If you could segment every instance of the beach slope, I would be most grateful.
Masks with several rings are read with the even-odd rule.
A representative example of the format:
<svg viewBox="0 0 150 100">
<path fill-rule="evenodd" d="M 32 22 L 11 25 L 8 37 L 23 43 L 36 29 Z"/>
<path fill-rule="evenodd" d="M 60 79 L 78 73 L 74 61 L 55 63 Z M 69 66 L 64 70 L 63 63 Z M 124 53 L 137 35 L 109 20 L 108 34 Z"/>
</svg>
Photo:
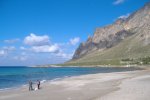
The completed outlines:
<svg viewBox="0 0 150 100">
<path fill-rule="evenodd" d="M 150 89 L 150 71 L 148 70 L 142 70 L 138 71 L 118 72 L 108 73 L 92 74 L 79 76 L 67 78 L 58 81 L 54 81 L 48 82 L 42 84 L 42 88 L 40 90 L 28 92 L 28 87 L 23 87 L 18 89 L 3 91 L 0 92 L 0 100 L 150 100 L 150 95 L 149 97 Z"/>
</svg>

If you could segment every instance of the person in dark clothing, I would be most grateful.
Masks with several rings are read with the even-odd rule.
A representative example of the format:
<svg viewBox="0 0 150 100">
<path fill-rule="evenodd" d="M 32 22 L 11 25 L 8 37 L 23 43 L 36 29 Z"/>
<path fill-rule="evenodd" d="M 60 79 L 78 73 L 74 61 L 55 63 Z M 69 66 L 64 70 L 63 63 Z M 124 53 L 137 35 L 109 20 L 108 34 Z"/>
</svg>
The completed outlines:
<svg viewBox="0 0 150 100">
<path fill-rule="evenodd" d="M 41 81 L 37 80 L 37 88 L 40 89 L 40 82 Z"/>
<path fill-rule="evenodd" d="M 32 86 L 33 84 L 31 80 L 29 82 L 29 91 L 32 91 L 33 90 Z"/>
</svg>

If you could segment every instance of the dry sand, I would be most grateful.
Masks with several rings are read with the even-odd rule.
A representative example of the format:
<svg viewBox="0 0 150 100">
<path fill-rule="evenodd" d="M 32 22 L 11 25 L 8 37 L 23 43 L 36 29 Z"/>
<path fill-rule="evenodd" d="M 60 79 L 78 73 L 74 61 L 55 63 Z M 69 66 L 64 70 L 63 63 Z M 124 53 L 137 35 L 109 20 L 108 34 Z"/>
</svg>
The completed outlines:
<svg viewBox="0 0 150 100">
<path fill-rule="evenodd" d="M 0 100 L 150 100 L 150 71 L 148 70 L 141 70 L 139 71 L 119 72 L 108 73 L 92 74 L 79 76 L 67 78 L 58 81 L 48 82 L 42 84 L 42 88 L 40 90 L 28 92 L 28 87 L 24 87 L 17 89 L 9 90 L 0 92 Z"/>
</svg>

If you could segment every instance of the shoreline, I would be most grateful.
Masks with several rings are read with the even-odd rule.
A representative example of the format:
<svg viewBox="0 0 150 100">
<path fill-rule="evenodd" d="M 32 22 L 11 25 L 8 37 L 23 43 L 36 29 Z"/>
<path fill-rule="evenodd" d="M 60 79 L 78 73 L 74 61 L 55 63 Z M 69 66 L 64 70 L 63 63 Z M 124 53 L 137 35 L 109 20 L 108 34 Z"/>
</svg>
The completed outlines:
<svg viewBox="0 0 150 100">
<path fill-rule="evenodd" d="M 91 66 L 91 68 L 95 67 L 98 68 L 96 67 L 100 68 L 98 67 L 112 68 L 135 68 L 148 69 L 146 68 L 150 69 L 150 65 L 129 65 L 131 66 L 125 65 L 63 65 L 59 64 L 61 65 L 43 65 L 31 66 L 29 67 L 39 68 L 37 67 L 41 68 L 45 68 L 56 67 L 57 68 L 66 67 L 70 68 L 68 67 L 79 67 L 79 66 L 84 68 L 88 67 L 86 68 L 90 68 Z"/>
<path fill-rule="evenodd" d="M 116 71 L 112 71 L 108 72 L 110 71 L 106 72 L 108 71 L 104 72 L 106 71 L 102 72 L 90 73 L 86 74 L 88 73 L 84 74 L 69 76 L 65 76 L 52 79 L 45 79 L 41 80 L 41 83 L 50 82 L 62 80 L 66 78 L 74 77 L 78 77 L 84 75 L 89 75 L 96 74 L 105 73 L 120 72 L 136 71 L 141 70 L 146 70 L 144 68 L 134 67 L 98 67 L 94 66 L 96 67 L 83 67 L 86 68 L 103 68 L 107 69 L 108 68 L 113 68 L 111 69 L 115 68 L 120 68 L 124 70 L 118 70 L 116 69 Z M 20 84 L 18 84 L 14 86 L 10 87 L 2 88 L 1 87 L 0 92 L 5 91 L 13 90 L 27 86 L 28 86 L 28 82 Z M 84 68 L 82 67 L 80 67 L 76 66 L 76 67 L 80 68 Z M 30 67 L 33 68 L 39 68 L 37 67 Z M 71 67 L 64 67 L 67 68 L 71 68 Z M 36 81 L 33 81 L 34 84 L 32 85 L 36 84 L 34 82 Z M 63 67 L 58 67 L 61 68 Z M 75 67 L 72 67 L 72 69 L 73 68 Z M 27 68 L 29 68 L 28 66 Z M 43 68 L 45 68 L 44 66 Z"/>
<path fill-rule="evenodd" d="M 149 79 L 150 81 L 150 70 L 137 70 L 135 71 L 117 72 L 107 73 L 103 73 L 91 74 L 76 76 L 69 77 L 59 80 L 51 82 L 53 81 L 48 81 L 42 84 L 42 88 L 41 90 L 33 91 L 29 92 L 27 86 L 13 90 L 2 91 L 0 95 L 0 100 L 27 100 L 25 99 L 31 100 L 35 100 L 33 99 L 40 100 L 112 100 L 111 97 L 115 96 L 116 98 L 120 98 L 117 96 L 122 95 L 122 91 L 120 95 L 118 92 L 122 90 L 122 88 L 126 87 L 126 84 L 125 86 L 123 85 L 126 81 L 130 83 L 131 80 L 131 84 L 132 83 L 139 78 L 143 79 L 147 78 L 148 79 L 144 81 L 146 85 L 148 83 L 150 83 Z M 147 91 L 150 91 L 150 90 L 149 86 L 148 89 L 146 86 Z M 133 94 L 135 97 L 139 95 L 133 93 Z M 120 99 L 121 100 L 129 100 L 129 98 L 127 99 Z M 141 99 L 131 99 L 134 100 L 143 100 Z M 144 97 L 142 96 L 144 98 L 149 98 L 144 95 Z M 116 91 L 119 95 L 114 94 L 116 93 Z M 140 84 L 137 83 L 135 86 Z M 147 99 L 142 99 L 145 100 L 149 100 Z M 119 99 L 115 99 L 115 100 L 119 100 Z M 128 84 L 127 84 L 127 85 L 131 86 Z"/>
</svg>

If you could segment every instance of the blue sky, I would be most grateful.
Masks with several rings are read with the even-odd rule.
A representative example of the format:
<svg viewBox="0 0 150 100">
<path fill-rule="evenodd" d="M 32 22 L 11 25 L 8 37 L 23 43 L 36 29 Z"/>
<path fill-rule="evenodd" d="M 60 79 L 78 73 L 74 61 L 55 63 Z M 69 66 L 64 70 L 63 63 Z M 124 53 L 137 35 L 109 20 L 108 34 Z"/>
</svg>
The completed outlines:
<svg viewBox="0 0 150 100">
<path fill-rule="evenodd" d="M 80 43 L 85 41 L 90 34 L 92 36 L 96 28 L 101 27 L 113 23 L 117 18 L 121 17 L 125 17 L 142 7 L 145 3 L 150 0 L 0 0 L 0 66 L 13 65 L 33 65 L 42 64 L 61 63 L 68 60 L 72 57 L 73 53 Z"/>
</svg>

